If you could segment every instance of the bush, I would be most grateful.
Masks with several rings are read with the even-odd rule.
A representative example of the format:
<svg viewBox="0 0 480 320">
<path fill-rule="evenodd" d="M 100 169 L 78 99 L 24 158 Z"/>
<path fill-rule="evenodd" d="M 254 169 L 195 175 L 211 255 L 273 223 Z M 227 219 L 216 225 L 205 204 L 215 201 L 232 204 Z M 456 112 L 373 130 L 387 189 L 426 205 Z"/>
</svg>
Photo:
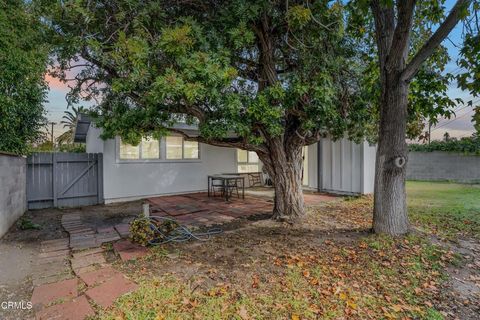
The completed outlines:
<svg viewBox="0 0 480 320">
<path fill-rule="evenodd" d="M 480 136 L 474 136 L 470 137 L 465 137 L 460 139 L 452 138 L 448 140 L 444 141 L 433 141 L 429 144 L 409 144 L 409 150 L 412 151 L 429 152 L 436 151 L 455 152 L 467 154 L 480 155 Z"/>
</svg>

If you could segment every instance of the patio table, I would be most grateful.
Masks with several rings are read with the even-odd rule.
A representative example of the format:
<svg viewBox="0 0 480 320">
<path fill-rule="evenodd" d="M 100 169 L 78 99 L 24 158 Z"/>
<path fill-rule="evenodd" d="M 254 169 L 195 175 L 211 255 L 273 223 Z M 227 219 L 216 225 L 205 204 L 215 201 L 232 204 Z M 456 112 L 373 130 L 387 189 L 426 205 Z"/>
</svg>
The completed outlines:
<svg viewBox="0 0 480 320">
<path fill-rule="evenodd" d="M 242 199 L 244 199 L 245 193 L 245 177 L 240 175 L 222 174 L 216 174 L 214 175 L 208 175 L 208 197 L 210 197 L 211 191 L 211 187 L 213 183 L 213 181 L 217 180 L 222 182 L 222 186 L 224 197 L 225 195 L 225 200 L 228 201 L 229 200 L 229 196 L 228 187 L 231 181 L 233 181 L 237 184 L 240 180 L 243 183 L 241 184 L 242 190 Z"/>
</svg>

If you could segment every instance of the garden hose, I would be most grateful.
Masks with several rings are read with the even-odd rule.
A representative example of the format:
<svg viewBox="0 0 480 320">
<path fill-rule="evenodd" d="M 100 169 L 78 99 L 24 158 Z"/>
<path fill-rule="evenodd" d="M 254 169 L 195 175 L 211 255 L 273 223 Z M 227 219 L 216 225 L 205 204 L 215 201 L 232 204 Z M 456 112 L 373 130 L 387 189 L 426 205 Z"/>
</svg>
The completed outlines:
<svg viewBox="0 0 480 320">
<path fill-rule="evenodd" d="M 168 217 L 156 216 L 152 216 L 148 217 L 141 217 L 136 220 L 146 220 L 150 222 L 150 227 L 154 234 L 154 238 L 148 241 L 148 244 L 152 245 L 156 245 L 165 244 L 171 242 L 184 242 L 192 239 L 201 241 L 205 241 L 209 240 L 212 235 L 220 234 L 224 231 L 219 228 L 212 228 L 204 232 L 195 233 L 186 227 L 180 224 L 174 219 Z M 161 228 L 166 226 L 169 230 L 165 230 Z M 155 222 L 161 222 L 160 226 Z"/>
</svg>

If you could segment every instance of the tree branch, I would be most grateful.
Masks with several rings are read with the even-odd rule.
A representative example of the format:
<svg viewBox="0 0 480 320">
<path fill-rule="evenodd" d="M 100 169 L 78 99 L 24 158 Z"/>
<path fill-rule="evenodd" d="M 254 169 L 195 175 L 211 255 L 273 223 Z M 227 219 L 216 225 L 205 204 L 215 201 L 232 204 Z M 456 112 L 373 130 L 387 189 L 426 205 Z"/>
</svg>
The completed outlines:
<svg viewBox="0 0 480 320">
<path fill-rule="evenodd" d="M 374 16 L 376 41 L 377 43 L 380 68 L 382 70 L 384 69 L 386 60 L 389 52 L 395 27 L 394 23 L 395 21 L 395 13 L 393 7 L 388 7 L 380 3 L 380 0 L 373 0 L 370 5 L 372 12 Z"/>
<path fill-rule="evenodd" d="M 402 61 L 402 65 L 404 65 L 407 55 L 410 36 L 410 31 L 412 26 L 413 16 L 416 0 L 402 0 L 397 2 L 398 11 L 398 15 L 397 24 L 394 31 L 393 36 L 391 47 L 390 47 L 386 65 L 387 69 L 391 69 L 395 68 L 398 61 Z"/>
<path fill-rule="evenodd" d="M 231 137 L 221 138 L 207 139 L 203 137 L 199 136 L 192 136 L 188 135 L 185 131 L 179 129 L 169 128 L 168 127 L 168 131 L 181 135 L 185 140 L 192 141 L 197 141 L 197 142 L 211 145 L 220 147 L 237 148 L 245 149 L 246 150 L 265 153 L 268 150 L 262 145 L 255 145 L 247 143 L 243 137 Z"/>
<path fill-rule="evenodd" d="M 431 56 L 435 50 L 441 43 L 450 33 L 460 20 L 460 13 L 461 9 L 470 4 L 472 0 L 458 0 L 452 9 L 447 17 L 444 21 L 430 38 L 423 46 L 407 65 L 401 76 L 401 80 L 408 82 L 415 76 L 423 62 Z"/>
</svg>

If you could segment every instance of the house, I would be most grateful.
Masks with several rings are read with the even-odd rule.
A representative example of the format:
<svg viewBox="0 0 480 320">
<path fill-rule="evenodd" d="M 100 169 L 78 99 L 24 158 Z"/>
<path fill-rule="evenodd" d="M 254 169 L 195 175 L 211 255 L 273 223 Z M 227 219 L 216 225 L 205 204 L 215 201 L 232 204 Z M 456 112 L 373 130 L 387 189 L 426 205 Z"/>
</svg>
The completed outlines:
<svg viewBox="0 0 480 320">
<path fill-rule="evenodd" d="M 95 127 L 87 116 L 81 115 L 78 121 L 75 133 L 75 142 L 85 142 L 87 153 L 102 153 L 103 177 L 103 193 L 105 203 L 133 200 L 153 196 L 204 191 L 207 189 L 207 176 L 211 174 L 257 172 L 262 171 L 262 165 L 255 153 L 231 148 L 220 147 L 184 140 L 182 136 L 172 135 L 159 140 L 145 139 L 137 146 L 128 145 L 118 137 L 104 141 L 100 137 L 101 129 Z M 346 139 L 335 141 L 323 138 L 320 142 L 304 148 L 304 176 L 303 180 L 305 189 L 344 194 L 365 194 L 373 192 L 373 186 L 376 148 L 366 143 L 356 144 Z M 190 134 L 195 134 L 195 127 L 182 124 L 174 129 L 180 129 Z"/>
</svg>

